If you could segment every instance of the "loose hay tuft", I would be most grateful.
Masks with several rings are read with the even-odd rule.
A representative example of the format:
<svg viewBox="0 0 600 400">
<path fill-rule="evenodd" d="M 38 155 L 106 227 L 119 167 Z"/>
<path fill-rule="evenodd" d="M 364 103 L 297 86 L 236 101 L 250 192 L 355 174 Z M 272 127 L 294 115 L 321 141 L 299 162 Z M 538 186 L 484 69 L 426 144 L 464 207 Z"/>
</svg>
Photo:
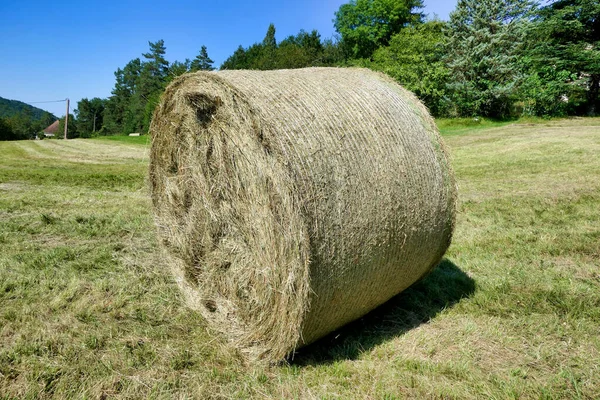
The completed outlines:
<svg viewBox="0 0 600 400">
<path fill-rule="evenodd" d="M 223 334 L 250 360 L 279 361 L 299 346 L 306 345 L 377 307 L 422 277 L 439 262 L 450 243 L 455 213 L 455 184 L 444 148 L 434 123 L 424 106 L 411 94 L 383 75 L 360 69 L 312 68 L 299 70 L 203 72 L 181 76 L 168 87 L 151 123 L 152 144 L 150 170 L 151 191 L 158 230 L 165 253 L 190 306 L 200 311 L 213 327 Z"/>
</svg>

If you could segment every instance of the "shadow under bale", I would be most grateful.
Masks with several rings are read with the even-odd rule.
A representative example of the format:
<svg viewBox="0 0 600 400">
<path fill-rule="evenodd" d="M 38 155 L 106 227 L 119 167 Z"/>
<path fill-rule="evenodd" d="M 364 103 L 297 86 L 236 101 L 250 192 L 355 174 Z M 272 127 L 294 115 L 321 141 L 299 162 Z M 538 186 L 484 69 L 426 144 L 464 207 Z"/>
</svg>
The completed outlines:
<svg viewBox="0 0 600 400">
<path fill-rule="evenodd" d="M 327 364 L 342 360 L 353 360 L 376 346 L 401 335 L 429 321 L 444 309 L 451 307 L 464 298 L 470 297 L 475 291 L 475 281 L 466 274 L 450 260 L 444 259 L 430 274 L 384 304 L 360 319 L 349 324 L 314 343 L 297 351 L 293 356 L 288 359 L 291 364 L 301 366 Z"/>
</svg>

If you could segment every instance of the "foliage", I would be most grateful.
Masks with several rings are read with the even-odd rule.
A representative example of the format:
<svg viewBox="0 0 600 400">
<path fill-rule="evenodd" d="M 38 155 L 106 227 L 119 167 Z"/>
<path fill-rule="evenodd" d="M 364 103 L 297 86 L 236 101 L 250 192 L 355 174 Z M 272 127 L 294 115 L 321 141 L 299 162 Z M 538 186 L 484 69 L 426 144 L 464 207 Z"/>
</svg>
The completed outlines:
<svg viewBox="0 0 600 400">
<path fill-rule="evenodd" d="M 277 44 L 275 36 L 276 31 L 275 27 L 273 23 L 271 23 L 268 28 L 264 39 L 263 40 L 262 45 L 267 48 L 275 49 L 277 46 Z"/>
<path fill-rule="evenodd" d="M 275 24 L 270 24 L 263 39 L 245 48 L 241 45 L 221 64 L 220 69 L 244 69 L 263 70 L 297 68 L 316 66 L 362 66 L 385 72 L 419 97 L 436 116 L 508 118 L 520 115 L 539 116 L 598 114 L 600 85 L 600 4 L 595 0 L 564 0 L 548 1 L 545 7 L 537 8 L 537 0 L 459 0 L 449 22 L 433 21 L 423 22 L 423 0 L 351 0 L 338 8 L 333 21 L 339 36 L 323 39 L 318 31 L 302 31 L 277 41 Z M 178 76 L 188 72 L 215 69 L 206 47 L 202 45 L 195 58 L 169 63 L 166 58 L 166 47 L 163 40 L 149 43 L 149 51 L 134 59 L 115 72 L 115 84 L 110 98 L 105 100 L 101 124 L 95 131 L 105 134 L 146 132 L 154 109 L 166 85 Z M 12 131 L 20 137 L 30 137 L 40 127 L 26 121 L 26 116 L 7 119 Z M 94 134 L 93 115 L 79 110 L 81 135 Z"/>
<path fill-rule="evenodd" d="M 115 72 L 116 82 L 111 96 L 106 103 L 106 111 L 104 115 L 104 125 L 109 133 L 121 133 L 146 132 L 148 128 L 151 114 L 159 98 L 167 83 L 173 77 L 170 73 L 169 64 L 165 58 L 166 50 L 163 39 L 156 42 L 149 42 L 150 52 L 143 54 L 144 62 L 139 58 L 130 61 L 123 69 L 119 69 Z M 182 72 L 181 63 L 175 65 L 177 73 Z"/>
<path fill-rule="evenodd" d="M 271 23 L 268 28 L 267 32 L 262 42 L 262 46 L 260 48 L 261 52 L 261 56 L 259 59 L 259 69 L 264 70 L 270 70 L 277 69 L 277 44 L 275 36 L 276 31 L 274 24 Z"/>
<path fill-rule="evenodd" d="M 77 108 L 74 112 L 76 116 L 78 130 L 79 130 L 81 137 L 90 137 L 95 135 L 98 131 L 102 130 L 103 126 L 104 110 L 105 110 L 106 100 L 95 97 L 90 100 L 86 98 L 81 99 L 77 104 Z"/>
<path fill-rule="evenodd" d="M 587 114 L 594 115 L 600 113 L 600 3 L 596 0 L 559 0 L 541 9 L 537 18 L 531 29 L 531 44 L 529 50 L 531 75 L 540 80 L 539 91 L 533 96 L 529 96 L 535 107 L 540 107 L 544 113 L 557 114 L 551 104 L 558 102 L 575 109 L 580 103 L 585 103 Z M 559 113 L 565 110 L 559 109 Z"/>
<path fill-rule="evenodd" d="M 322 41 L 323 52 L 317 59 L 315 65 L 318 66 L 322 66 L 337 67 L 345 65 L 350 56 L 346 48 L 342 44 L 341 40 L 338 38 L 327 38 Z"/>
<path fill-rule="evenodd" d="M 16 140 L 28 139 L 33 137 L 33 136 L 46 127 L 43 127 L 33 119 L 32 112 L 30 108 L 25 108 L 18 114 L 14 115 L 6 120 L 11 127 L 13 134 L 13 139 Z"/>
<path fill-rule="evenodd" d="M 421 22 L 424 14 L 416 11 L 423 8 L 423 0 L 351 0 L 350 2 L 342 5 L 335 14 L 334 25 L 336 30 L 341 36 L 343 45 L 347 47 L 353 58 L 369 58 L 378 48 L 388 45 L 393 35 L 399 33 L 404 27 Z"/>
<path fill-rule="evenodd" d="M 191 63 L 188 69 L 193 72 L 194 71 L 209 71 L 214 70 L 213 64 L 214 62 L 208 55 L 207 47 L 203 44 L 199 53 L 196 57 Z"/>
<path fill-rule="evenodd" d="M 277 44 L 275 38 L 275 28 L 273 24 L 270 24 L 264 39 L 261 43 L 256 43 L 245 49 L 240 45 L 236 51 L 221 65 L 221 69 L 250 69 L 267 70 L 276 68 L 276 60 Z"/>
<path fill-rule="evenodd" d="M 524 75 L 520 67 L 519 60 L 525 39 L 525 28 L 534 6 L 533 2 L 518 0 L 459 0 L 457 7 L 450 16 L 444 61 L 447 63 L 452 79 L 448 84 L 448 89 L 455 106 L 455 114 L 459 116 L 476 116 L 504 117 L 510 114 L 512 104 L 524 79 Z"/>
<path fill-rule="evenodd" d="M 246 69 L 265 70 L 301 68 L 315 66 L 337 65 L 343 61 L 343 56 L 340 51 L 338 44 L 330 40 L 321 41 L 321 36 L 315 29 L 309 33 L 302 30 L 296 35 L 292 35 L 284 39 L 278 44 L 275 37 L 276 28 L 271 23 L 264 38 L 261 43 L 257 43 L 245 49 L 241 46 L 222 64 L 221 69 Z"/>
<path fill-rule="evenodd" d="M 39 119 L 34 119 L 32 112 L 29 108 L 23 108 L 21 112 L 5 119 L 5 121 L 10 127 L 12 134 L 11 140 L 33 139 L 44 129 L 53 123 L 57 119 L 53 115 L 45 111 L 42 113 L 42 117 Z"/>
<path fill-rule="evenodd" d="M 57 119 L 55 116 L 42 109 L 27 104 L 20 101 L 7 99 L 0 97 L 0 117 L 5 118 L 13 117 L 13 116 L 24 113 L 26 112 L 31 118 L 31 120 L 41 120 L 48 117 L 45 115 L 47 114 L 51 115 L 53 121 Z"/>
<path fill-rule="evenodd" d="M 169 63 L 164 57 L 166 53 L 166 48 L 164 44 L 164 40 L 162 39 L 156 42 L 149 42 L 150 52 L 146 53 L 143 53 L 143 57 L 147 60 L 144 64 L 144 69 L 146 69 L 151 77 L 156 78 L 157 83 L 168 74 Z"/>
<path fill-rule="evenodd" d="M 15 135 L 10 125 L 5 119 L 0 117 L 0 141 L 3 140 L 12 140 L 16 139 Z"/>
<path fill-rule="evenodd" d="M 142 68 L 141 60 L 138 58 L 129 61 L 123 69 L 119 68 L 114 74 L 116 79 L 115 85 L 112 91 L 112 96 L 107 100 L 104 118 L 104 125 L 109 133 L 122 133 L 123 129 L 126 125 L 131 125 L 130 119 L 134 118 L 130 110 L 133 108 L 132 99 L 137 90 L 138 79 Z"/>
<path fill-rule="evenodd" d="M 221 66 L 220 69 L 224 70 L 241 69 L 246 69 L 245 66 L 248 62 L 247 61 L 246 49 L 245 49 L 240 45 L 234 52 L 231 56 L 226 59 Z"/>
<path fill-rule="evenodd" d="M 110 98 L 104 102 L 103 117 L 103 133 L 116 134 L 123 134 L 137 132 L 143 133 L 147 132 L 153 112 L 166 85 L 178 76 L 191 71 L 204 70 L 212 70 L 213 61 L 209 58 L 206 46 L 202 46 L 200 51 L 194 60 L 186 59 L 182 62 L 176 61 L 170 64 L 166 58 L 166 47 L 162 39 L 155 42 L 149 42 L 149 52 L 142 54 L 142 59 L 136 58 L 128 62 L 123 69 L 118 68 L 115 74 L 116 81 Z"/>
<path fill-rule="evenodd" d="M 46 111 L 45 110 L 39 121 L 39 124 L 41 128 L 38 130 L 42 130 L 46 128 L 56 121 L 57 119 L 54 115 Z"/>
<path fill-rule="evenodd" d="M 534 66 L 530 58 L 524 58 L 524 65 L 528 72 L 520 90 L 520 105 L 522 115 L 551 117 L 552 116 L 564 116 L 575 113 L 577 108 L 579 108 L 585 96 L 584 90 L 579 86 L 570 83 L 577 80 L 577 76 L 568 71 L 557 68 L 556 64 L 551 64 L 545 63 Z"/>
<path fill-rule="evenodd" d="M 434 115 L 444 115 L 446 106 L 446 84 L 450 79 L 449 71 L 442 61 L 442 51 L 445 37 L 443 31 L 446 24 L 438 19 L 421 24 L 408 27 L 392 37 L 388 46 L 382 47 L 375 51 L 371 61 L 361 60 L 356 64 L 382 71 L 395 79 L 407 89 L 414 92 L 429 108 Z"/>
<path fill-rule="evenodd" d="M 5 99 L 0 97 L 0 118 L 2 118 L 2 123 L 0 136 L 0 140 L 13 140 L 32 139 L 45 128 L 52 124 L 57 118 L 48 112 L 19 101 Z"/>
<path fill-rule="evenodd" d="M 170 65 L 169 70 L 169 75 L 167 79 L 169 82 L 181 75 L 190 71 L 192 62 L 191 60 L 186 58 L 183 62 L 175 61 Z"/>
<path fill-rule="evenodd" d="M 70 139 L 81 137 L 87 137 L 87 135 L 82 135 L 78 128 L 78 122 L 74 114 L 69 114 L 69 117 L 67 127 L 67 138 Z M 59 127 L 56 136 L 60 138 L 64 138 L 65 120 L 64 116 L 59 119 Z"/>
</svg>

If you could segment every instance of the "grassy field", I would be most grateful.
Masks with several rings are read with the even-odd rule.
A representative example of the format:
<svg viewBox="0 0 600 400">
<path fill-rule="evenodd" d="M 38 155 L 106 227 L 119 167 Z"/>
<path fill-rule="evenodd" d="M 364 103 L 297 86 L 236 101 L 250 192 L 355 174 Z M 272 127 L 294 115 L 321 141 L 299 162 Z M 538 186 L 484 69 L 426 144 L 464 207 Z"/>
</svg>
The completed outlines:
<svg viewBox="0 0 600 400">
<path fill-rule="evenodd" d="M 460 202 L 455 238 L 444 262 L 428 277 L 371 314 L 298 353 L 291 361 L 269 368 L 246 367 L 218 338 L 214 338 L 199 315 L 185 308 L 177 288 L 159 258 L 145 181 L 148 161 L 146 138 L 0 142 L 0 399 L 25 398 L 295 398 L 344 399 L 447 398 L 530 398 L 535 399 L 596 398 L 600 390 L 600 118 L 492 125 L 441 123 L 458 179 Z"/>
</svg>

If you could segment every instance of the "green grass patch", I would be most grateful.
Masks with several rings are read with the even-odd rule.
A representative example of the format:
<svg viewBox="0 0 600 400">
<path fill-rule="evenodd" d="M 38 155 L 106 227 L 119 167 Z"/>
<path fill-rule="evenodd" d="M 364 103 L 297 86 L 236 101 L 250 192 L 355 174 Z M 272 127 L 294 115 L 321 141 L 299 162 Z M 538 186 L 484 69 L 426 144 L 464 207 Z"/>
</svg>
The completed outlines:
<svg viewBox="0 0 600 400">
<path fill-rule="evenodd" d="M 482 130 L 501 127 L 514 124 L 520 125 L 527 124 L 543 124 L 548 123 L 553 120 L 536 117 L 524 117 L 513 119 L 499 120 L 480 117 L 474 117 L 470 118 L 440 118 L 436 119 L 436 124 L 442 135 L 455 135 L 469 133 Z"/>
<path fill-rule="evenodd" d="M 436 119 L 436 124 L 442 135 L 451 135 L 464 134 L 470 132 L 491 128 L 504 126 L 512 123 L 512 121 L 504 121 L 492 120 L 485 118 L 475 117 L 473 118 L 462 118 L 446 119 L 444 118 Z"/>
<path fill-rule="evenodd" d="M 110 136 L 100 136 L 90 139 L 93 140 L 110 142 L 125 143 L 129 144 L 150 145 L 150 136 L 148 135 L 135 136 L 121 135 L 112 135 Z"/>
<path fill-rule="evenodd" d="M 600 391 L 600 269 L 600 177 L 600 119 L 584 119 L 503 121 L 437 120 L 453 161 L 459 189 L 458 217 L 454 239 L 444 261 L 431 274 L 377 310 L 305 348 L 281 365 L 260 368 L 244 365 L 219 337 L 214 337 L 200 316 L 184 306 L 180 293 L 158 251 L 147 188 L 148 137 L 113 136 L 85 140 L 0 142 L 0 398 L 380 398 L 384 399 L 425 398 L 473 399 L 486 398 L 595 398 Z"/>
</svg>

